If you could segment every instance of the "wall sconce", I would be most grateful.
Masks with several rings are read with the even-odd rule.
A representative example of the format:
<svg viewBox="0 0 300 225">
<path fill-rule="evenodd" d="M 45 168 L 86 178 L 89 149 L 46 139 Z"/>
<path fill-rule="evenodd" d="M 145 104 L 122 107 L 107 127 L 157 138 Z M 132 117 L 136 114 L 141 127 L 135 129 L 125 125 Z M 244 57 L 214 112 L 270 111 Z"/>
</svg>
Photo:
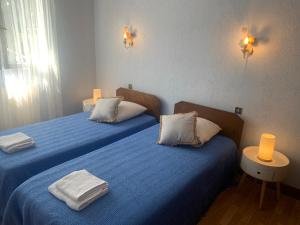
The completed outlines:
<svg viewBox="0 0 300 225">
<path fill-rule="evenodd" d="M 101 89 L 93 89 L 93 103 L 96 104 L 96 101 L 100 98 L 102 98 L 102 93 Z"/>
<path fill-rule="evenodd" d="M 132 48 L 133 46 L 133 40 L 135 35 L 134 34 L 128 27 L 129 26 L 125 26 L 124 28 L 123 37 L 123 42 L 125 46 L 125 48 Z"/>
<path fill-rule="evenodd" d="M 272 161 L 273 155 L 276 139 L 276 138 L 274 135 L 265 133 L 261 135 L 260 143 L 259 148 L 258 156 L 257 156 L 261 161 L 270 162 Z"/>
<path fill-rule="evenodd" d="M 253 54 L 254 50 L 253 51 L 253 46 L 255 42 L 255 37 L 251 36 L 248 32 L 248 30 L 247 28 L 243 28 L 242 30 L 243 34 L 243 37 L 241 41 L 240 40 L 240 45 L 242 53 L 243 53 L 243 57 L 244 59 L 247 58 Z"/>
</svg>

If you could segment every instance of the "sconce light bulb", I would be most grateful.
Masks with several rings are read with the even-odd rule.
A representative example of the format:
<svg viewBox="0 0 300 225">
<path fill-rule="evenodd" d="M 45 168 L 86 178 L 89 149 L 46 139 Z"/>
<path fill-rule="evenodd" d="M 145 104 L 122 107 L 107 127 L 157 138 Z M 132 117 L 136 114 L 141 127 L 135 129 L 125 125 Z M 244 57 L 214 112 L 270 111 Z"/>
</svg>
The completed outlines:
<svg viewBox="0 0 300 225">
<path fill-rule="evenodd" d="M 248 45 L 249 41 L 249 37 L 246 37 L 244 40 L 244 45 Z"/>
</svg>

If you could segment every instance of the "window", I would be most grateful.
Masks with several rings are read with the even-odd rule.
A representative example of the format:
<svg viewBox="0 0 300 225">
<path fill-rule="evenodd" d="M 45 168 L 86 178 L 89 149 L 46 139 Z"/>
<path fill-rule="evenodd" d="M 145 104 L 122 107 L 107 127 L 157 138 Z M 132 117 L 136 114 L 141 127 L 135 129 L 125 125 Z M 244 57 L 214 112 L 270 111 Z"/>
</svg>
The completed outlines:
<svg viewBox="0 0 300 225">
<path fill-rule="evenodd" d="M 17 106 L 33 104 L 34 101 L 39 101 L 43 98 L 49 98 L 48 102 L 51 102 L 53 96 L 60 95 L 60 78 L 57 63 L 56 33 L 55 28 L 54 0 L 0 0 L 0 88 L 0 92 L 4 93 L 2 96 Z"/>
<path fill-rule="evenodd" d="M 13 38 L 12 29 L 8 29 L 13 25 L 10 21 L 11 19 L 11 15 L 9 11 L 9 2 L 5 1 L 1 1 L 0 14 L 0 27 L 1 55 L 1 64 L 4 68 L 5 69 L 16 67 L 17 63 L 16 60 L 16 56 L 14 53 L 13 48 L 14 50 L 13 43 Z"/>
</svg>

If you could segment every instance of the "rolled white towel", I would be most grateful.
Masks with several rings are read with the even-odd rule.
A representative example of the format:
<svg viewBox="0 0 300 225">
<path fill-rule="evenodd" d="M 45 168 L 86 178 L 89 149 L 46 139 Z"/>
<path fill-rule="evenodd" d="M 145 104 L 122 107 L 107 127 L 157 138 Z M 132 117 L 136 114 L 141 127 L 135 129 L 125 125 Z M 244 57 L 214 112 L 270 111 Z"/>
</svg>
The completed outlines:
<svg viewBox="0 0 300 225">
<path fill-rule="evenodd" d="M 80 210 L 84 208 L 98 198 L 102 196 L 108 192 L 108 183 L 105 181 L 91 174 L 85 170 L 81 170 L 79 171 L 75 171 L 57 181 L 49 186 L 48 190 L 55 196 L 59 199 L 63 201 L 71 208 L 75 210 Z"/>
<path fill-rule="evenodd" d="M 35 143 L 33 139 L 25 134 L 20 132 L 17 133 L 0 137 L 0 148 L 4 151 L 8 153 L 16 152 L 17 151 L 33 146 Z"/>
</svg>

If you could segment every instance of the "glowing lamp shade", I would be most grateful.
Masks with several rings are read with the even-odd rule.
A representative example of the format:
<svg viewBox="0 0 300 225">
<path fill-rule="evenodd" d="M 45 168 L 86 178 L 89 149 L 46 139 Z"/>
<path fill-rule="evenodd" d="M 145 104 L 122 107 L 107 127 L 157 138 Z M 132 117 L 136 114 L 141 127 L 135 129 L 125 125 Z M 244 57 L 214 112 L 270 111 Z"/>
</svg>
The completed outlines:
<svg viewBox="0 0 300 225">
<path fill-rule="evenodd" d="M 133 46 L 133 40 L 135 35 L 134 34 L 128 26 L 125 26 L 123 30 L 123 42 L 125 46 L 125 48 L 132 48 Z"/>
<path fill-rule="evenodd" d="M 243 37 L 242 35 L 242 40 L 240 41 L 240 45 L 242 53 L 243 53 L 243 57 L 246 59 L 253 54 L 254 50 L 253 51 L 253 46 L 255 43 L 255 37 L 249 34 L 248 29 L 249 28 L 244 27 L 243 29 L 242 27 Z"/>
<path fill-rule="evenodd" d="M 259 147 L 258 158 L 263 161 L 269 162 L 272 161 L 273 154 L 276 140 L 276 138 L 274 135 L 265 133 L 261 135 L 260 143 Z"/>
<path fill-rule="evenodd" d="M 101 89 L 93 89 L 93 99 L 94 105 L 96 103 L 97 99 L 101 98 L 102 96 L 102 94 Z"/>
</svg>

